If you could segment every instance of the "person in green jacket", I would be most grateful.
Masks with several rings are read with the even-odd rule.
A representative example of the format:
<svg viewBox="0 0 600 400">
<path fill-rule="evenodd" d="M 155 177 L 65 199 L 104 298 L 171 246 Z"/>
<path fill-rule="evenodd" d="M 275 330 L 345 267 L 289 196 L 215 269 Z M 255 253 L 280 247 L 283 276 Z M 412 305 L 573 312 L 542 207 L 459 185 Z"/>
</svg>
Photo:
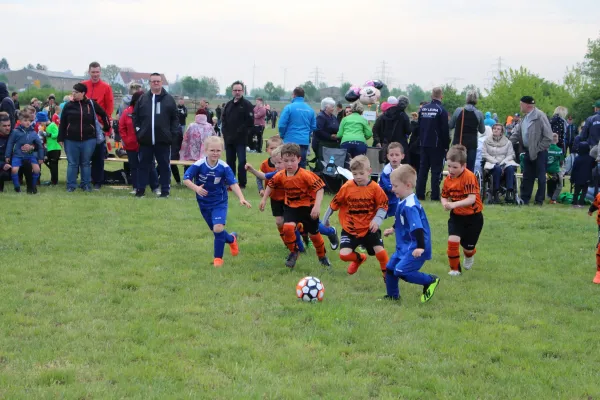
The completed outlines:
<svg viewBox="0 0 600 400">
<path fill-rule="evenodd" d="M 44 164 L 49 168 L 51 176 L 50 182 L 44 184 L 57 185 L 58 183 L 58 165 L 62 149 L 57 140 L 59 131 L 58 126 L 53 122 L 50 123 L 46 114 L 42 112 L 36 114 L 39 124 L 39 133 L 46 138 L 46 152 L 44 160 Z"/>
<path fill-rule="evenodd" d="M 557 144 L 559 139 L 558 134 L 553 133 L 552 143 L 548 149 L 548 153 L 546 171 L 548 176 L 547 195 L 550 199 L 550 204 L 556 204 L 563 187 L 563 174 L 560 170 L 564 160 L 564 154 L 562 149 Z"/>
<path fill-rule="evenodd" d="M 343 118 L 337 134 L 337 139 L 341 140 L 340 147 L 346 149 L 349 156 L 346 163 L 345 167 L 349 168 L 349 160 L 357 156 L 366 154 L 367 150 L 367 145 L 366 141 L 373 136 L 372 131 L 365 118 L 361 117 L 365 107 L 358 101 L 351 105 L 351 114 Z"/>
</svg>

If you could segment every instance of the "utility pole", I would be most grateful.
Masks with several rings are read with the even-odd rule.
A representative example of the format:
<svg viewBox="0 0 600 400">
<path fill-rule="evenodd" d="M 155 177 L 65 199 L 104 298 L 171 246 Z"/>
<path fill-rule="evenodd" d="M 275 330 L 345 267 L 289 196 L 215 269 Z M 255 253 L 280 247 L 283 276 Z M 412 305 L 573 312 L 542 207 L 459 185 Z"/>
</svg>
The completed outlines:
<svg viewBox="0 0 600 400">
<path fill-rule="evenodd" d="M 380 67 L 378 67 L 376 71 L 376 75 L 380 81 L 381 80 L 389 89 L 390 85 L 391 77 L 389 71 L 389 67 L 388 63 L 384 60 L 383 62 L 382 60 Z"/>
<path fill-rule="evenodd" d="M 340 87 L 345 83 L 344 76 L 343 72 L 338 78 L 340 81 Z"/>
<path fill-rule="evenodd" d="M 311 73 L 310 77 L 313 78 L 313 82 L 314 86 L 318 89 L 319 85 L 320 80 L 321 82 L 322 75 L 322 71 L 319 70 L 319 67 L 315 67 L 314 71 Z"/>
<path fill-rule="evenodd" d="M 283 85 L 284 93 L 286 89 L 286 87 L 287 71 L 288 67 L 283 67 L 284 74 Z"/>
</svg>

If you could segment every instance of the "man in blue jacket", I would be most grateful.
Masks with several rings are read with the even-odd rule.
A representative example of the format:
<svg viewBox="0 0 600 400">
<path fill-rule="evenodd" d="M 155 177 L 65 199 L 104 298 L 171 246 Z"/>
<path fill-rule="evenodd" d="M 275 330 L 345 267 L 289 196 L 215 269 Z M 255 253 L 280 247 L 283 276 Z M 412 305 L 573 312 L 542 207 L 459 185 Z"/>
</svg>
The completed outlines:
<svg viewBox="0 0 600 400">
<path fill-rule="evenodd" d="M 596 146 L 600 141 L 600 100 L 597 100 L 594 105 L 594 112 L 595 114 L 587 118 L 581 132 L 581 141 L 586 141 L 592 147 Z"/>
<path fill-rule="evenodd" d="M 418 118 L 420 137 L 421 156 L 416 191 L 417 198 L 420 200 L 425 200 L 425 193 L 426 185 L 430 168 L 432 177 L 431 186 L 431 201 L 440 201 L 440 184 L 443 168 L 445 155 L 449 148 L 450 139 L 449 134 L 448 113 L 442 106 L 443 93 L 441 87 L 435 87 L 432 91 L 432 101 L 422 106 L 419 111 Z"/>
<path fill-rule="evenodd" d="M 286 106 L 282 112 L 279 121 L 279 134 L 285 144 L 290 143 L 294 143 L 299 145 L 301 149 L 301 159 L 299 165 L 304 168 L 306 167 L 307 154 L 310 142 L 312 132 L 316 130 L 316 116 L 314 111 L 304 100 L 305 93 L 303 88 L 297 87 L 293 90 L 292 103 Z"/>
</svg>

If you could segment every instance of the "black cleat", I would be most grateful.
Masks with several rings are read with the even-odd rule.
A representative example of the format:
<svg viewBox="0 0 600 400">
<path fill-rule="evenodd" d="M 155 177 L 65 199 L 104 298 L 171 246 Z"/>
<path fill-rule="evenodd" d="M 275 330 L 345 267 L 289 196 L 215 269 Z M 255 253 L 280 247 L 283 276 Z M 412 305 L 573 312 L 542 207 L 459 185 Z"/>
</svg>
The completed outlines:
<svg viewBox="0 0 600 400">
<path fill-rule="evenodd" d="M 339 239 L 337 235 L 337 231 L 335 227 L 332 227 L 334 231 L 334 233 L 330 235 L 328 235 L 328 238 L 330 242 L 330 246 L 332 250 L 336 250 L 339 246 Z"/>
<path fill-rule="evenodd" d="M 290 252 L 290 253 L 287 258 L 285 263 L 286 267 L 293 269 L 295 266 L 299 255 L 298 251 L 293 251 L 295 252 Z"/>
<path fill-rule="evenodd" d="M 324 256 L 319 258 L 319 263 L 323 266 L 331 269 L 332 265 L 327 257 L 328 256 Z"/>
</svg>

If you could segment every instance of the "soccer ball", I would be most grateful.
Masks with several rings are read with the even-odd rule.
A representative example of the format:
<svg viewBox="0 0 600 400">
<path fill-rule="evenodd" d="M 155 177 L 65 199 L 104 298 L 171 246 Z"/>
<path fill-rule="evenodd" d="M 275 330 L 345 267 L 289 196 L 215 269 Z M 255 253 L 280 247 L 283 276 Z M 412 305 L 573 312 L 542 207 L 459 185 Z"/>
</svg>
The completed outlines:
<svg viewBox="0 0 600 400">
<path fill-rule="evenodd" d="M 322 301 L 324 296 L 325 289 L 323 284 L 318 278 L 309 276 L 301 279 L 298 283 L 296 287 L 296 294 L 298 298 L 306 302 L 313 302 Z"/>
</svg>

